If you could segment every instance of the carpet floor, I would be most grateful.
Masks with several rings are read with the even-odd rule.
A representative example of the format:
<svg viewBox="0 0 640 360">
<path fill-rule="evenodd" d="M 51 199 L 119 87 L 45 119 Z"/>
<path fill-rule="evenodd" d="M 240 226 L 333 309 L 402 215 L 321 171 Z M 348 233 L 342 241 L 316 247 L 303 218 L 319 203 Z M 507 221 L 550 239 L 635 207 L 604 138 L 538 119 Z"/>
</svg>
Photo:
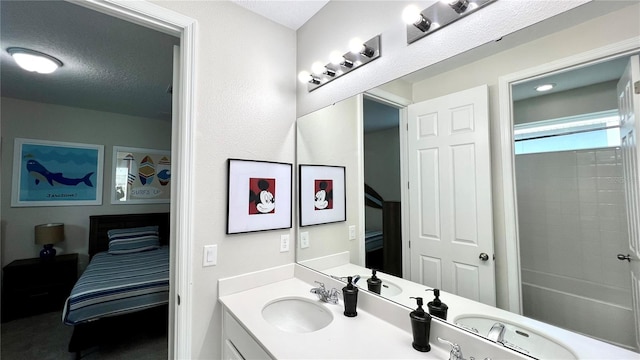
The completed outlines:
<svg viewBox="0 0 640 360">
<path fill-rule="evenodd" d="M 63 324 L 61 320 L 61 312 L 51 312 L 6 322 L 0 325 L 1 332 L 0 343 L 0 359 L 5 360 L 54 360 L 75 359 L 75 354 L 68 352 L 68 345 L 73 332 L 73 327 Z M 109 328 L 106 332 L 110 334 L 109 339 L 104 339 L 96 346 L 90 347 L 81 353 L 81 359 L 91 360 L 106 359 L 117 359 L 154 360 L 167 359 L 168 353 L 168 342 L 166 321 L 156 321 L 140 321 L 125 322 L 116 328 Z"/>
</svg>

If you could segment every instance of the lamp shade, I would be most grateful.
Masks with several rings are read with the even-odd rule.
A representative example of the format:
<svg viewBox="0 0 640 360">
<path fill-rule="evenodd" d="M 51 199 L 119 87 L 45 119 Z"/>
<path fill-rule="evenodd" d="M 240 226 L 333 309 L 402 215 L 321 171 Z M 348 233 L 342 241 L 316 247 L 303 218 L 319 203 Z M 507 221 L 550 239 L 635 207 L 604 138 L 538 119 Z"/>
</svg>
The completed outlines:
<svg viewBox="0 0 640 360">
<path fill-rule="evenodd" d="M 64 241 L 64 224 L 60 223 L 51 223 L 47 224 L 35 225 L 35 243 L 40 245 L 53 244 L 58 243 Z"/>
</svg>

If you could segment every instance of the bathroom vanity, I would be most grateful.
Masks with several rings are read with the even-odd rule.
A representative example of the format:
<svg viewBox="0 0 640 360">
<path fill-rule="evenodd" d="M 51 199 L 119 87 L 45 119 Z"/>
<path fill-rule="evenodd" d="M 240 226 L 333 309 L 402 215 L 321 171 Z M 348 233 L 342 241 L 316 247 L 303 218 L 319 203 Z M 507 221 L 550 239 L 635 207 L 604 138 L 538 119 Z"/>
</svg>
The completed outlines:
<svg viewBox="0 0 640 360">
<path fill-rule="evenodd" d="M 528 359 L 524 355 L 496 344 L 445 322 L 433 319 L 431 323 L 430 352 L 419 352 L 412 348 L 412 335 L 408 308 L 365 291 L 359 292 L 356 318 L 343 316 L 344 306 L 341 296 L 336 304 L 322 302 L 310 290 L 322 282 L 327 289 L 342 289 L 345 283 L 296 263 L 219 280 L 219 300 L 223 307 L 223 359 L 257 358 L 276 359 L 360 359 L 367 358 L 390 359 L 450 359 L 451 346 L 437 338 L 459 345 L 465 359 L 472 357 L 479 359 L 491 358 Z M 286 306 L 271 308 L 275 304 L 287 300 Z M 324 313 L 316 319 L 316 312 Z M 266 313 L 275 312 L 270 317 Z"/>
</svg>

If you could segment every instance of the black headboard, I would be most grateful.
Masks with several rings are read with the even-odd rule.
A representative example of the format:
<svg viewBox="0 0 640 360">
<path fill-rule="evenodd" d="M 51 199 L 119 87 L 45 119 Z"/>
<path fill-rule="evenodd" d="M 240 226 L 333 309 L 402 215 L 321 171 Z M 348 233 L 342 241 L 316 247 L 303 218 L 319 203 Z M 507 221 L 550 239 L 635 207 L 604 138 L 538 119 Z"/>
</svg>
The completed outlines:
<svg viewBox="0 0 640 360">
<path fill-rule="evenodd" d="M 136 227 L 158 225 L 160 242 L 163 246 L 169 244 L 170 224 L 170 212 L 163 213 L 130 214 L 112 215 L 98 215 L 90 216 L 89 249 L 89 255 L 91 259 L 96 253 L 108 250 L 108 237 L 107 232 L 112 229 L 131 228 Z"/>
</svg>

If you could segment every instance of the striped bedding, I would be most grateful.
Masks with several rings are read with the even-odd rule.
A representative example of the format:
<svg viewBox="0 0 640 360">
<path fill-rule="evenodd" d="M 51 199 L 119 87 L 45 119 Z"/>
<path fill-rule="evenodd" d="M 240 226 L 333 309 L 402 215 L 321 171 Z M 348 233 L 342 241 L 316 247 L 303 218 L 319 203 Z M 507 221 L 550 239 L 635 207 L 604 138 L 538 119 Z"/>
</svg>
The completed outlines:
<svg viewBox="0 0 640 360">
<path fill-rule="evenodd" d="M 70 296 L 66 301 L 62 321 L 69 326 L 109 316 L 113 316 L 137 311 L 168 303 L 169 281 L 169 246 L 163 246 L 158 249 L 133 253 L 113 255 L 106 252 L 100 252 L 93 257 L 87 268 L 73 288 Z"/>
</svg>

